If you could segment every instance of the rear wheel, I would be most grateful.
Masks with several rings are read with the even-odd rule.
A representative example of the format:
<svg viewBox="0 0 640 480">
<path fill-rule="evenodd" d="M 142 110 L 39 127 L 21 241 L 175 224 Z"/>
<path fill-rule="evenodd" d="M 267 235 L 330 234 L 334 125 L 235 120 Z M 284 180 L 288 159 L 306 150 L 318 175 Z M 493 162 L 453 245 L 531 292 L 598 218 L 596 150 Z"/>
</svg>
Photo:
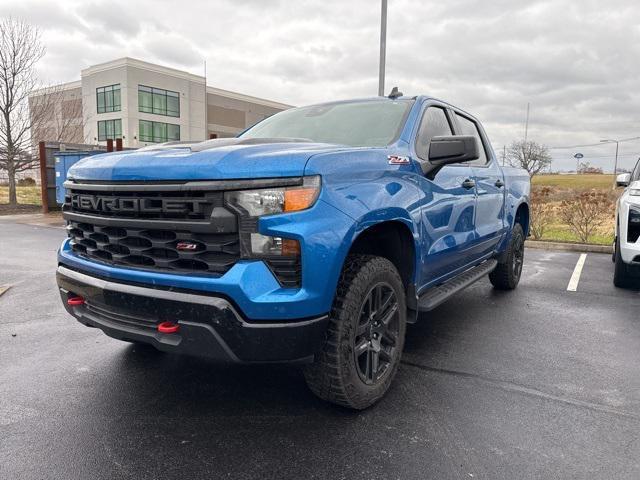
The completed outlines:
<svg viewBox="0 0 640 480">
<path fill-rule="evenodd" d="M 524 260 L 524 232 L 520 224 L 515 224 L 512 233 L 505 257 L 489 275 L 489 279 L 494 287 L 501 290 L 512 290 L 516 288 L 519 282 L 521 276 Z"/>
<path fill-rule="evenodd" d="M 340 279 L 324 346 L 313 364 L 305 368 L 305 378 L 311 390 L 322 399 L 353 409 L 364 409 L 375 403 L 385 394 L 397 372 L 403 347 L 406 327 L 406 305 L 403 285 L 395 266 L 386 258 L 364 255 L 351 255 L 347 259 Z"/>
<path fill-rule="evenodd" d="M 623 288 L 627 288 L 631 286 L 632 282 L 628 270 L 629 267 L 626 265 L 622 259 L 620 249 L 620 239 L 618 235 L 615 243 L 614 252 L 614 262 L 615 260 L 614 275 L 613 282 L 616 287 Z"/>
</svg>

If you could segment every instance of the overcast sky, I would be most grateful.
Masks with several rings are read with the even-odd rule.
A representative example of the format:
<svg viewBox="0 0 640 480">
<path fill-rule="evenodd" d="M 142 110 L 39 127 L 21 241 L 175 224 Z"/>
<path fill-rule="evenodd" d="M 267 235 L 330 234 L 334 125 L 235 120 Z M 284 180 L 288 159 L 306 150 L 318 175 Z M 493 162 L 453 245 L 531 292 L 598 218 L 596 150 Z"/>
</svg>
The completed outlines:
<svg viewBox="0 0 640 480">
<path fill-rule="evenodd" d="M 406 94 L 429 94 L 446 100 L 481 118 L 496 150 L 523 136 L 527 101 L 531 104 L 529 138 L 553 147 L 596 143 L 602 138 L 626 138 L 640 136 L 640 3 L 636 0 L 563 0 L 541 1 L 501 0 L 389 0 L 387 67 L 387 91 L 396 84 Z M 208 85 L 298 105 L 352 97 L 374 96 L 377 92 L 380 4 L 379 0 L 209 0 L 205 1 L 119 0 L 72 1 L 0 0 L 0 15 L 20 17 L 40 27 L 48 51 L 39 68 L 45 83 L 78 80 L 81 68 L 125 55 L 202 74 L 206 58 Z M 615 145 L 552 150 L 555 169 L 574 166 L 573 154 L 580 151 L 590 163 L 612 169 Z M 620 144 L 621 166 L 630 167 L 640 155 L 640 140 Z"/>
</svg>

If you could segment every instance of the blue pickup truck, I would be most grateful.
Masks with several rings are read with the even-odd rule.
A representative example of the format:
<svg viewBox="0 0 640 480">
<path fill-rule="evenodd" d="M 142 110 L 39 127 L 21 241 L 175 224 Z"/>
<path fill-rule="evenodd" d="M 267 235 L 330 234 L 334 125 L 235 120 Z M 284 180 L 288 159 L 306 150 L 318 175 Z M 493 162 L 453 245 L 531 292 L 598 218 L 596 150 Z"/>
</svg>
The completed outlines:
<svg viewBox="0 0 640 480">
<path fill-rule="evenodd" d="M 410 97 L 394 94 L 389 97 L 336 102 L 291 109 L 265 119 L 236 138 L 160 145 L 94 156 L 70 168 L 63 211 L 68 234 L 58 253 L 57 281 L 64 306 L 78 321 L 120 340 L 150 344 L 163 351 L 203 356 L 225 363 L 291 362 L 302 364 L 309 388 L 321 398 L 356 410 L 368 407 L 384 396 L 398 369 L 407 325 L 486 274 L 497 289 L 514 289 L 519 282 L 529 221 L 530 180 L 526 171 L 500 167 L 482 126 L 473 116 L 447 103 L 426 96 Z"/>
</svg>

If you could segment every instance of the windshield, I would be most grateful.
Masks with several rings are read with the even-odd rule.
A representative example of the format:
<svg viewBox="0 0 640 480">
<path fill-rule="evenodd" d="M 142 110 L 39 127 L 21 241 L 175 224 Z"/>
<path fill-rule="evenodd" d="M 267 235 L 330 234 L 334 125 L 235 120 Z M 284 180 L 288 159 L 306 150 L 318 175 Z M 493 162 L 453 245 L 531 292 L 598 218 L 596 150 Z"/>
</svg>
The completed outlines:
<svg viewBox="0 0 640 480">
<path fill-rule="evenodd" d="M 395 100 L 381 99 L 374 100 L 326 104 L 292 109 L 273 115 L 251 128 L 239 137 L 244 138 L 299 138 L 321 143 L 329 143 L 360 147 L 381 147 L 393 143 L 399 135 L 407 114 L 414 100 Z"/>
</svg>

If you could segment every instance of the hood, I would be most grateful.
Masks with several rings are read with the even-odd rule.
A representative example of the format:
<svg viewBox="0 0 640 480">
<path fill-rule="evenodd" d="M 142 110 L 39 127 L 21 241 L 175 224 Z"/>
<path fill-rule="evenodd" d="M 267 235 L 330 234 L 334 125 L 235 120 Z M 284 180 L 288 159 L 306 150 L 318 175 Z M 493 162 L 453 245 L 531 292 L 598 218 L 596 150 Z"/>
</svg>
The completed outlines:
<svg viewBox="0 0 640 480">
<path fill-rule="evenodd" d="M 261 140 L 219 139 L 188 146 L 160 146 L 131 151 L 116 152 L 88 157 L 75 164 L 68 172 L 68 177 L 78 180 L 132 181 L 203 180 L 288 177 L 303 175 L 307 161 L 312 155 L 346 150 L 344 146 L 297 141 L 267 139 Z"/>
</svg>

